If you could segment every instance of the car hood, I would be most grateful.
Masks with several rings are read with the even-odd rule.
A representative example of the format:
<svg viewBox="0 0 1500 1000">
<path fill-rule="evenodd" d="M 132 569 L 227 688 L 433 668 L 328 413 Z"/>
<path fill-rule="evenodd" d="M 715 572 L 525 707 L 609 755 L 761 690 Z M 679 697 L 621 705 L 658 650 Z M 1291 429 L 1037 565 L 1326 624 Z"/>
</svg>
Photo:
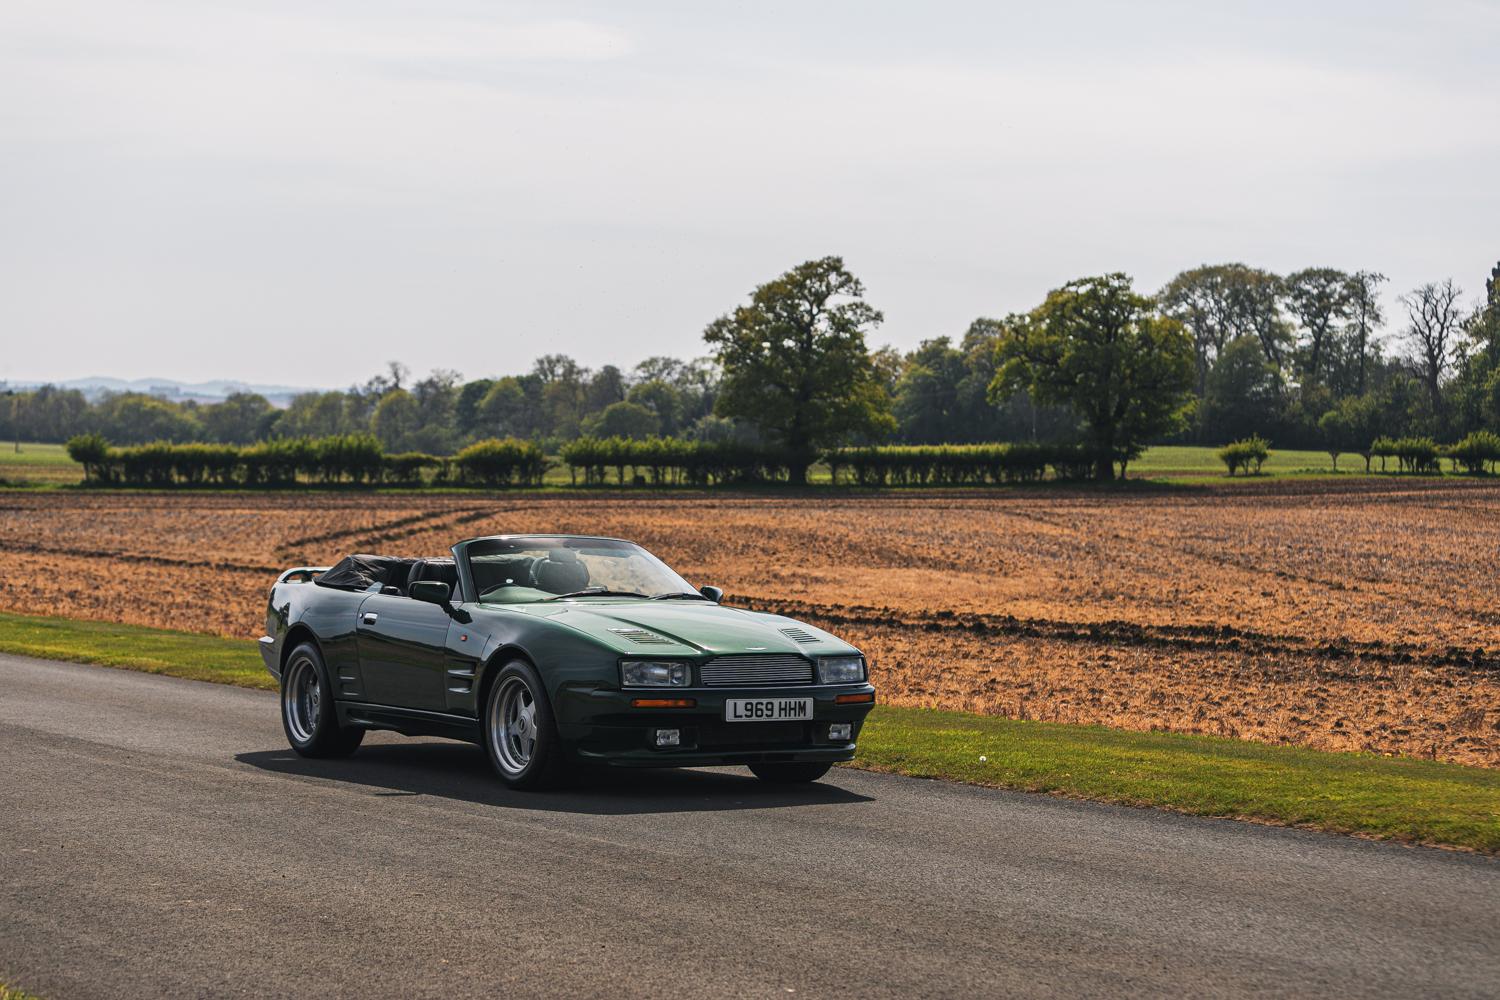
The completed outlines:
<svg viewBox="0 0 1500 1000">
<path fill-rule="evenodd" d="M 622 654 L 667 655 L 752 653 L 818 655 L 857 654 L 855 647 L 822 630 L 787 617 L 722 606 L 711 603 L 587 600 L 574 603 L 546 603 L 506 606 L 510 609 L 585 633 Z"/>
</svg>

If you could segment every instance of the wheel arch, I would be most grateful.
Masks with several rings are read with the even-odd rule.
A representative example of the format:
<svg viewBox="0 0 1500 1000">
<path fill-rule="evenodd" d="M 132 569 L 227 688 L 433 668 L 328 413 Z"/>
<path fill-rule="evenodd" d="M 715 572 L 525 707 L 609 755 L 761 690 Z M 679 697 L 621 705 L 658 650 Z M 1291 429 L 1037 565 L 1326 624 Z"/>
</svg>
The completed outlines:
<svg viewBox="0 0 1500 1000">
<path fill-rule="evenodd" d="M 475 705 L 476 716 L 482 720 L 488 703 L 489 693 L 494 684 L 495 679 L 505 664 L 518 659 L 526 663 L 541 676 L 541 672 L 532 656 L 521 646 L 513 642 L 503 644 L 496 648 L 483 663 L 481 670 Z M 546 684 L 543 678 L 543 693 L 551 701 L 551 694 L 545 690 Z"/>
<path fill-rule="evenodd" d="M 291 651 L 304 643 L 310 643 L 318 652 L 320 658 L 322 658 L 321 646 L 313 630 L 304 623 L 300 622 L 291 626 L 283 639 L 280 655 L 280 666 L 284 674 Z"/>
</svg>

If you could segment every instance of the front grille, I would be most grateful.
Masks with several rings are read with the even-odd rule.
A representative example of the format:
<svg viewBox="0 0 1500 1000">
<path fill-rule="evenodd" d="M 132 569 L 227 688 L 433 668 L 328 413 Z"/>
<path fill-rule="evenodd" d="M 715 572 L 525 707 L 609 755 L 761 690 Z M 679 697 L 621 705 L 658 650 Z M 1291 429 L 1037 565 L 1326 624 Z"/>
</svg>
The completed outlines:
<svg viewBox="0 0 1500 1000">
<path fill-rule="evenodd" d="M 809 661 L 794 655 L 746 655 L 718 657 L 705 663 L 701 669 L 702 683 L 708 686 L 762 686 L 786 684 L 811 684 L 813 677 L 813 667 Z"/>
</svg>

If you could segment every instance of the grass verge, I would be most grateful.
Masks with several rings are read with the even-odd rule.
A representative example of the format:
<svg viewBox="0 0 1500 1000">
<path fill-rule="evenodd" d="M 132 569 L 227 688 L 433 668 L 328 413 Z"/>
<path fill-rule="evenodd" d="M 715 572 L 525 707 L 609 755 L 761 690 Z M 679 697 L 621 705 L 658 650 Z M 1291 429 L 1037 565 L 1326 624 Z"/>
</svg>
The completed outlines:
<svg viewBox="0 0 1500 1000">
<path fill-rule="evenodd" d="M 35 995 L 15 987 L 10 986 L 0 981 L 0 1000 L 41 1000 Z"/>
<path fill-rule="evenodd" d="M 861 766 L 874 770 L 1135 805 L 1159 807 L 1194 815 L 1238 818 L 1409 842 L 1459 847 L 1500 854 L 1500 771 L 1431 761 L 1276 746 L 1218 737 L 1042 723 L 950 712 L 884 706 L 872 714 L 860 738 Z"/>
<path fill-rule="evenodd" d="M 1236 818 L 1500 854 L 1500 771 L 1420 760 L 1280 747 L 1216 737 L 1040 723 L 944 711 L 880 706 L 872 713 L 860 739 L 859 767 L 885 772 L 1174 810 L 1193 815 Z M 0 613 L 0 652 L 85 662 L 261 689 L 275 686 L 250 641 L 117 624 Z"/>
<path fill-rule="evenodd" d="M 262 664 L 253 642 L 216 636 L 104 622 L 0 613 L 0 652 L 97 664 L 189 679 L 225 683 L 248 688 L 275 689 L 275 683 Z"/>
</svg>

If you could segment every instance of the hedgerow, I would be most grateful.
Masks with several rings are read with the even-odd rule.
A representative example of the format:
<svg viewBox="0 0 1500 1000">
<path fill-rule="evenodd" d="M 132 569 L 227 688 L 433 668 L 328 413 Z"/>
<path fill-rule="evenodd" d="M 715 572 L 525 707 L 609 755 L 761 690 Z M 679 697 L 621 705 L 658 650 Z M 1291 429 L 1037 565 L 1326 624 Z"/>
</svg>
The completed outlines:
<svg viewBox="0 0 1500 1000">
<path fill-rule="evenodd" d="M 461 450 L 453 459 L 461 481 L 495 487 L 511 485 L 541 485 L 547 466 L 546 456 L 539 446 L 529 441 L 507 438 L 480 441 Z"/>
<path fill-rule="evenodd" d="M 1093 454 L 1086 446 L 1065 444 L 999 443 L 991 444 L 959 445 L 849 447 L 826 452 L 822 459 L 830 466 L 835 484 L 847 468 L 849 481 L 862 486 L 906 485 L 951 485 L 1037 482 L 1046 478 L 1049 467 L 1057 480 L 1087 479 L 1093 471 Z"/>
<path fill-rule="evenodd" d="M 788 458 L 785 452 L 775 448 L 731 442 L 711 442 L 655 437 L 642 440 L 619 437 L 602 438 L 582 437 L 563 446 L 559 455 L 570 470 L 572 481 L 577 484 L 581 475 L 584 485 L 598 485 L 607 482 L 610 471 L 618 484 L 639 483 L 704 486 L 718 484 L 780 481 L 787 477 Z"/>
<path fill-rule="evenodd" d="M 70 456 L 84 466 L 85 482 L 125 486 L 220 485 L 225 486 L 284 487 L 300 482 L 369 484 L 390 483 L 412 486 L 452 481 L 451 467 L 458 466 L 461 481 L 491 486 L 540 485 L 548 463 L 540 447 L 526 441 L 484 441 L 471 446 L 452 459 L 421 453 L 385 454 L 378 440 L 371 435 L 342 435 L 323 438 L 274 439 L 247 446 L 160 442 L 116 449 L 95 434 L 71 438 L 67 446 Z"/>
</svg>

